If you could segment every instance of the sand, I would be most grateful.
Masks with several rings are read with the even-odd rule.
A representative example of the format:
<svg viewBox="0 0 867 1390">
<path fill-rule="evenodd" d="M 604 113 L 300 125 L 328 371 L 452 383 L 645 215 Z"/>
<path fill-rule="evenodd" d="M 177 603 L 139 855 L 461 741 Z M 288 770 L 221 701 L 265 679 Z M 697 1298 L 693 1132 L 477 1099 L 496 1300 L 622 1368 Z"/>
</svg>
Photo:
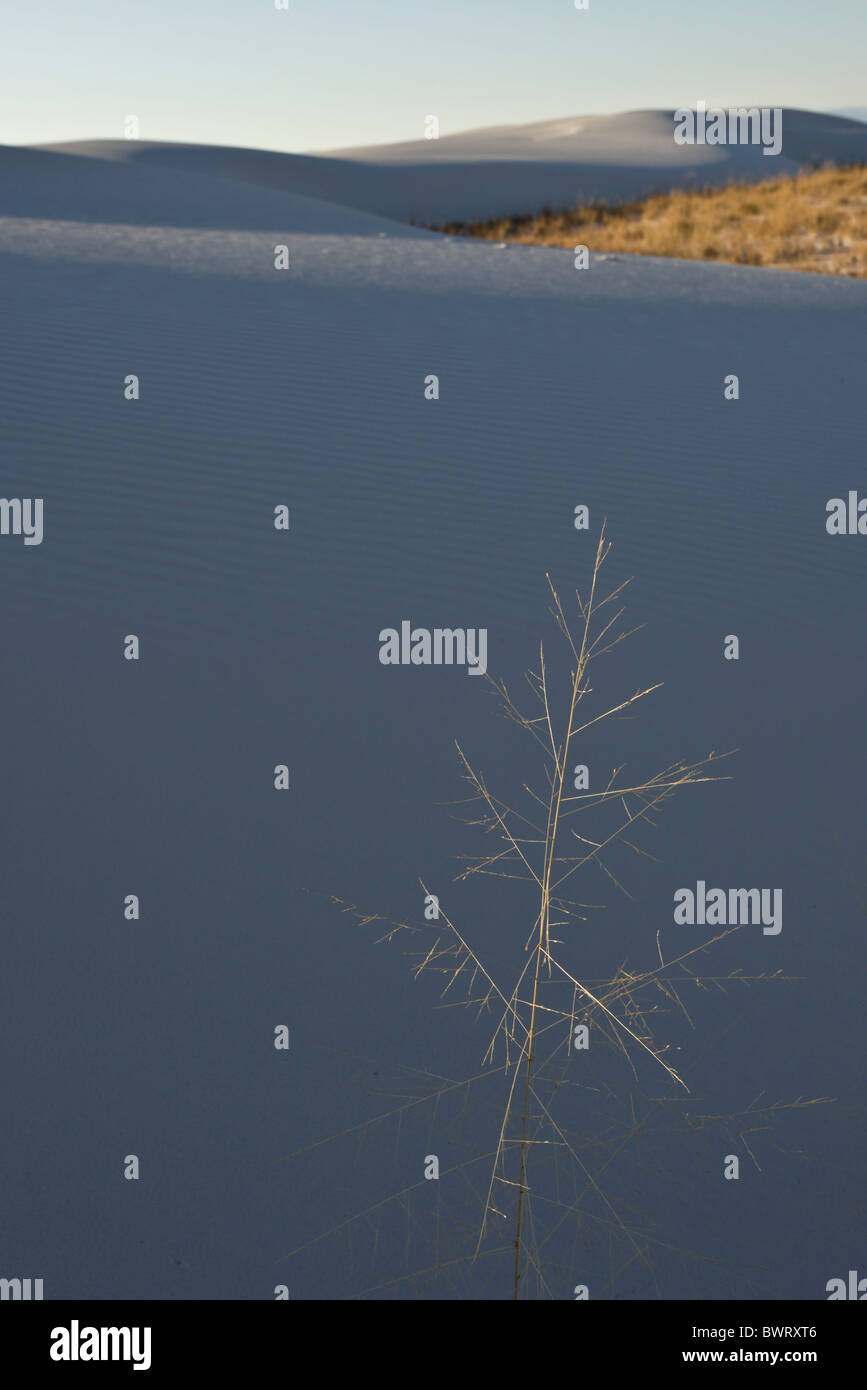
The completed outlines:
<svg viewBox="0 0 867 1390">
<path fill-rule="evenodd" d="M 320 158 L 132 143 L 0 150 L 0 264 L 5 496 L 45 499 L 42 544 L 0 537 L 6 736 L 3 750 L 5 990 L 0 1045 L 14 1083 L 0 1212 L 8 1270 L 44 1277 L 47 1298 L 268 1298 L 283 1277 L 296 1297 L 345 1297 L 388 1276 L 393 1249 L 362 1269 L 327 1244 L 279 1270 L 271 1260 L 405 1180 L 386 1138 L 363 1182 L 349 1151 L 318 1150 L 312 1173 L 267 1168 L 277 1156 L 378 1111 L 374 1073 L 409 1065 L 456 1078 L 478 1067 L 488 1035 L 468 1014 L 437 1009 L 437 990 L 307 888 L 400 914 L 420 909 L 420 875 L 491 952 L 527 933 L 516 895 L 459 898 L 452 855 L 473 845 L 439 803 L 460 797 L 455 737 L 505 793 L 527 770 L 479 682 L 450 667 L 383 667 L 377 635 L 408 616 L 424 627 L 486 628 L 490 671 L 516 684 L 549 633 L 545 571 L 566 591 L 586 580 L 599 524 L 608 518 L 612 581 L 635 574 L 628 616 L 646 626 L 610 658 L 611 695 L 663 680 L 645 711 L 586 746 L 594 777 L 737 746 L 732 781 L 699 791 L 662 817 L 646 858 L 626 864 L 631 900 L 598 876 L 586 893 L 606 905 L 605 930 L 581 938 L 581 963 L 595 976 L 613 959 L 653 962 L 657 929 L 669 947 L 692 944 L 697 929 L 672 923 L 672 892 L 685 883 L 782 887 L 786 908 L 779 936 L 749 929 L 722 947 L 719 973 L 783 971 L 804 981 L 698 997 L 695 1029 L 670 1021 L 694 1094 L 718 1110 L 802 1095 L 855 1096 L 863 1084 L 863 703 L 864 538 L 826 534 L 826 499 L 864 485 L 862 388 L 867 284 L 828 277 L 607 255 L 578 273 L 567 250 L 501 247 L 436 236 L 400 222 L 512 210 L 562 192 L 639 191 L 654 181 L 730 174 L 740 158 L 673 167 L 658 112 L 441 139 L 435 152 L 416 146 Z M 648 1167 L 643 1198 L 676 1244 L 724 1256 L 735 1273 L 660 1258 L 660 1296 L 824 1297 L 825 1281 L 855 1261 L 846 1235 L 866 1143 L 841 1105 L 799 1115 L 778 1139 L 755 1138 L 760 1164 L 735 1185 L 705 1176 L 723 1155 L 671 1152 L 672 1181 Z M 815 117 L 784 158 L 863 135 Z M 621 1297 L 654 1294 L 646 1270 L 630 1269 Z M 121 1179 L 127 1153 L 141 1156 L 142 1182 Z M 141 921 L 123 921 L 126 894 L 141 895 Z M 574 531 L 575 505 L 590 507 L 591 533 Z M 740 661 L 723 660 L 724 637 L 740 635 Z M 122 659 L 127 634 L 140 636 L 140 661 Z M 277 1025 L 290 1027 L 289 1053 L 272 1049 Z M 272 789 L 277 764 L 290 768 L 289 792 Z M 289 532 L 272 527 L 277 505 L 290 506 Z M 728 373 L 740 376 L 740 400 L 723 399 Z M 127 375 L 139 377 L 140 399 L 123 398 Z M 278 245 L 288 246 L 289 270 L 273 269 Z M 428 375 L 439 377 L 439 400 L 424 399 Z M 310 1199 L 330 1179 L 341 1195 Z"/>
</svg>

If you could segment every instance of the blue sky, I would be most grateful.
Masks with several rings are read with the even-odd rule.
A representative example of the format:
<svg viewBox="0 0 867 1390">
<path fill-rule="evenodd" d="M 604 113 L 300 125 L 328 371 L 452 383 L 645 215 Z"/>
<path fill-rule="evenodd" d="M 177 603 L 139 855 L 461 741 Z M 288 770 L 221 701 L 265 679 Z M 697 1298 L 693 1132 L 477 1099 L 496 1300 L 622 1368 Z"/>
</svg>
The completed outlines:
<svg viewBox="0 0 867 1390">
<path fill-rule="evenodd" d="M 441 134 L 487 125 L 652 107 L 754 103 L 824 109 L 866 105 L 867 6 L 857 0 L 692 0 L 590 0 L 589 11 L 576 11 L 573 0 L 289 0 L 289 11 L 276 11 L 273 0 L 84 0 L 78 4 L 1 1 L 0 144 L 121 136 L 126 115 L 139 116 L 141 139 L 170 139 L 301 151 L 420 138 L 426 114 L 438 115 Z"/>
</svg>

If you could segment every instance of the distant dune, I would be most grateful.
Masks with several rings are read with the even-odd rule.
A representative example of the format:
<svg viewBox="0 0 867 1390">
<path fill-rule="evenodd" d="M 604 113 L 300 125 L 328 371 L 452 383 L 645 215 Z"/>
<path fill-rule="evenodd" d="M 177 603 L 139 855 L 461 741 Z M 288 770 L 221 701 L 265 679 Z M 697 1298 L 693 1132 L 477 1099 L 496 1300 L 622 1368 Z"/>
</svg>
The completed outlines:
<svg viewBox="0 0 867 1390">
<path fill-rule="evenodd" d="M 786 108 L 782 121 L 782 153 L 767 158 L 759 145 L 675 145 L 673 112 L 641 111 L 612 116 L 586 116 L 515 126 L 495 127 L 393 145 L 344 149 L 309 155 L 145 141 L 90 141 L 41 147 L 58 153 L 143 165 L 158 165 L 189 173 L 227 176 L 250 184 L 342 204 L 391 219 L 429 225 L 533 212 L 595 200 L 619 201 L 690 185 L 702 186 L 788 174 L 814 162 L 867 159 L 867 125 L 855 120 Z"/>
<path fill-rule="evenodd" d="M 843 117 L 861 122 L 867 122 L 867 106 L 854 106 L 835 109 L 827 113 L 833 115 Z"/>
<path fill-rule="evenodd" d="M 263 156 L 253 151 L 225 151 L 238 157 L 232 162 L 216 161 L 213 156 L 224 152 L 208 147 L 161 145 L 132 150 L 125 142 L 109 143 L 95 142 L 81 147 L 36 148 L 0 146 L 0 217 L 15 219 L 56 219 L 93 224 L 255 231 L 284 229 L 307 233 L 371 235 L 387 227 L 393 235 L 418 235 L 418 229 L 400 226 L 348 203 L 324 202 L 291 188 L 288 177 L 283 184 L 249 176 Z M 277 160 L 291 160 L 292 156 L 272 156 Z"/>
</svg>

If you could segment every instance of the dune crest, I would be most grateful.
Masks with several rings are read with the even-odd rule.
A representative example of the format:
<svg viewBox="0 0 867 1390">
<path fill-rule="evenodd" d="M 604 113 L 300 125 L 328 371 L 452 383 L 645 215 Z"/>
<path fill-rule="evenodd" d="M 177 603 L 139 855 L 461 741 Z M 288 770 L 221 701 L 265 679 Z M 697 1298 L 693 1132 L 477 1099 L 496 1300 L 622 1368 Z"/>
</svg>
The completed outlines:
<svg viewBox="0 0 867 1390">
<path fill-rule="evenodd" d="M 216 176 L 338 204 L 397 221 L 429 225 L 528 213 L 595 200 L 623 201 L 678 187 L 767 178 L 771 174 L 790 174 L 815 162 L 867 160 L 867 125 L 854 120 L 795 109 L 782 110 L 782 152 L 772 161 L 762 157 L 762 147 L 751 145 L 676 145 L 672 111 L 638 111 L 609 116 L 579 116 L 515 126 L 501 126 L 382 146 L 340 149 L 309 155 L 229 147 L 126 140 L 77 142 L 39 147 L 47 152 L 143 166 L 155 165 L 192 174 Z"/>
</svg>

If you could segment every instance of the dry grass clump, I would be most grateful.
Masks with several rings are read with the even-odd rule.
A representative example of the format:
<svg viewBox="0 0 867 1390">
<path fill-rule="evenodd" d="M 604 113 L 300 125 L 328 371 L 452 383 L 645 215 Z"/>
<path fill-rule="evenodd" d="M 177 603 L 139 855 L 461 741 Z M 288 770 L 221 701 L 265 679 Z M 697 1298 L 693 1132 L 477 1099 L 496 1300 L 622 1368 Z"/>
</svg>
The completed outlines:
<svg viewBox="0 0 867 1390">
<path fill-rule="evenodd" d="M 626 963 L 614 934 L 600 929 L 592 976 L 587 923 L 602 907 L 586 902 L 587 879 L 624 893 L 618 858 L 648 853 L 638 842 L 666 804 L 696 785 L 720 780 L 717 752 L 630 775 L 618 766 L 607 777 L 594 767 L 595 790 L 575 775 L 576 764 L 602 723 L 630 715 L 656 685 L 607 699 L 597 693 L 596 663 L 631 633 L 622 625 L 621 584 L 603 594 L 602 570 L 610 548 L 602 528 L 587 589 L 565 605 L 549 579 L 551 611 L 560 644 L 553 656 L 541 642 L 520 703 L 502 681 L 486 676 L 498 711 L 526 737 L 537 773 L 504 800 L 458 746 L 461 771 L 468 790 L 461 818 L 482 837 L 477 852 L 463 856 L 456 883 L 483 876 L 500 901 L 463 926 L 439 904 L 435 920 L 397 920 L 328 893 L 331 902 L 363 924 L 377 926 L 382 940 L 405 942 L 415 976 L 440 976 L 443 1005 L 463 1003 L 490 1023 L 480 1065 L 461 1078 L 403 1071 L 390 1109 L 285 1158 L 319 1160 L 324 1144 L 394 1131 L 395 1152 L 389 1163 L 370 1165 L 371 1199 L 290 1250 L 283 1260 L 315 1256 L 324 1240 L 344 1239 L 364 1254 L 363 1297 L 449 1282 L 459 1297 L 564 1298 L 589 1288 L 593 1297 L 617 1296 L 634 1270 L 656 1288 L 660 1260 L 707 1262 L 708 1258 L 680 1248 L 644 1209 L 640 1190 L 659 1159 L 674 1156 L 679 1185 L 689 1170 L 691 1146 L 705 1132 L 712 1151 L 700 1171 L 718 1170 L 722 1154 L 751 1150 L 750 1137 L 790 1111 L 816 1102 L 753 1103 L 733 1115 L 693 1096 L 676 1066 L 670 1033 L 679 1014 L 693 1028 L 683 995 L 783 978 L 780 971 L 705 973 L 703 954 L 740 927 L 730 927 L 671 952 L 665 949 L 658 929 L 636 945 L 644 964 Z M 450 1154 L 433 1185 L 421 1171 L 421 1159 Z M 494 959 L 478 941 L 487 931 L 496 922 Z"/>
<path fill-rule="evenodd" d="M 517 216 L 463 224 L 447 224 L 437 230 L 497 241 L 571 247 L 581 243 L 598 252 L 622 252 L 798 270 L 867 278 L 867 164 L 829 165 L 784 178 L 772 178 L 760 183 L 736 183 L 717 188 L 678 190 L 614 206 L 595 202 L 560 212 L 546 210 L 537 216 Z"/>
</svg>

